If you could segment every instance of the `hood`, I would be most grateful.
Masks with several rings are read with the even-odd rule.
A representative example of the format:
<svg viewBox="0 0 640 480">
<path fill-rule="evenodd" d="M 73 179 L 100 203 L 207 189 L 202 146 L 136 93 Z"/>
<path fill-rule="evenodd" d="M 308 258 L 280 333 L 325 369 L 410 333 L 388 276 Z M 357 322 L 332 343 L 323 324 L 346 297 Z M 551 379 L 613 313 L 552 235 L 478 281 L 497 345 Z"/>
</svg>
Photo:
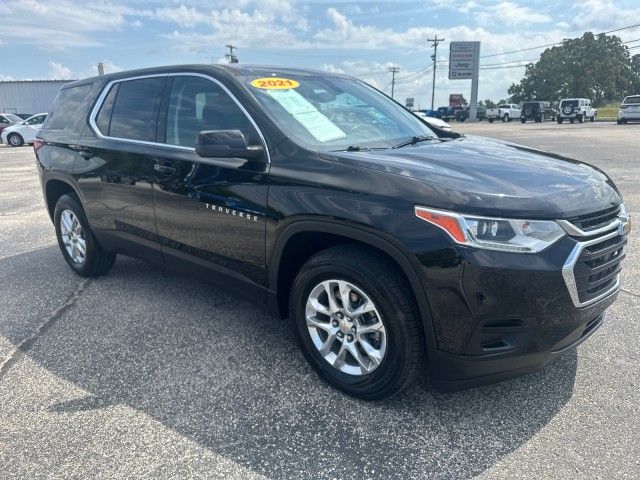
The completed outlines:
<svg viewBox="0 0 640 480">
<path fill-rule="evenodd" d="M 594 212 L 618 205 L 622 200 L 613 182 L 600 170 L 588 164 L 531 148 L 485 138 L 468 136 L 438 143 L 424 143 L 393 150 L 331 153 L 337 161 L 355 166 L 407 177 L 420 182 L 424 185 L 425 198 L 415 200 L 433 208 L 452 208 L 451 197 L 460 196 L 476 199 L 487 206 L 486 214 L 519 218 L 544 219 L 565 218 Z M 452 205 L 464 213 L 465 205 Z M 451 192 L 441 199 L 442 192 Z"/>
</svg>

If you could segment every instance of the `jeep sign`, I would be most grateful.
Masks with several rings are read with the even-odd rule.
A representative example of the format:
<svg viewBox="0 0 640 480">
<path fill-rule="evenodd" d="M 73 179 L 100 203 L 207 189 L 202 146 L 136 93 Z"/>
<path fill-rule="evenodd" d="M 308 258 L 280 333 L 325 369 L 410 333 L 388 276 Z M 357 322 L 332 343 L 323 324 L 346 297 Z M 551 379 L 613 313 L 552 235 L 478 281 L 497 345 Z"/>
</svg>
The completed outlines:
<svg viewBox="0 0 640 480">
<path fill-rule="evenodd" d="M 479 62 L 479 58 L 480 42 L 451 42 L 450 46 L 449 65 L 449 79 L 471 79 L 477 77 Z"/>
<path fill-rule="evenodd" d="M 462 41 L 460 42 L 450 42 L 449 69 L 449 79 L 460 80 L 464 80 L 468 79 L 472 80 L 469 110 L 469 121 L 476 121 L 479 73 L 480 42 L 476 41 Z"/>
</svg>

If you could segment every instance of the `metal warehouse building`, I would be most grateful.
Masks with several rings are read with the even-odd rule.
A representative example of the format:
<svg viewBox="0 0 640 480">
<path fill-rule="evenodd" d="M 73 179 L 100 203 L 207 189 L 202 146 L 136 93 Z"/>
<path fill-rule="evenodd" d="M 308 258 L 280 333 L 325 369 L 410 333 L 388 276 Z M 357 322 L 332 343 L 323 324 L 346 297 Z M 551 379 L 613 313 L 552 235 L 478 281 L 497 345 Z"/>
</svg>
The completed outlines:
<svg viewBox="0 0 640 480">
<path fill-rule="evenodd" d="M 35 80 L 15 81 L 11 81 L 0 81 L 0 112 L 7 113 L 34 114 L 48 112 L 61 86 L 71 80 Z"/>
</svg>

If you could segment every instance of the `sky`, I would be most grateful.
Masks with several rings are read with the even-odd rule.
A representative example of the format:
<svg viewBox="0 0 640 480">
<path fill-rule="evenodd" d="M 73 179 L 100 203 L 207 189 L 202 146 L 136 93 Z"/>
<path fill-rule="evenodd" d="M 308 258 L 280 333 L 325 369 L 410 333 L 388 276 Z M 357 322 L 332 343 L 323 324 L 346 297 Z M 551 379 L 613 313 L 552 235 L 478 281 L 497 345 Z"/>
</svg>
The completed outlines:
<svg viewBox="0 0 640 480">
<path fill-rule="evenodd" d="M 2 11 L 0 21 L 0 80 L 25 79 L 76 79 L 95 75 L 97 62 L 103 62 L 106 73 L 152 66 L 192 63 L 225 63 L 226 44 L 235 44 L 240 63 L 301 67 L 349 74 L 362 79 L 390 93 L 391 67 L 399 67 L 394 97 L 402 102 L 407 97 L 415 97 L 416 107 L 429 108 L 431 101 L 433 47 L 428 40 L 436 35 L 445 39 L 438 48 L 436 75 L 436 106 L 447 104 L 449 93 L 462 93 L 469 99 L 471 84 L 470 80 L 448 80 L 447 65 L 450 41 L 481 41 L 479 99 L 499 100 L 506 97 L 508 86 L 522 78 L 526 61 L 536 61 L 543 49 L 539 48 L 517 53 L 504 53 L 549 44 L 580 35 L 585 31 L 602 32 L 640 23 L 640 3 L 636 0 L 519 0 L 497 1 L 475 0 L 372 1 L 284 0 L 92 0 L 0 0 Z M 640 45 L 640 26 L 615 33 L 631 46 Z"/>
</svg>

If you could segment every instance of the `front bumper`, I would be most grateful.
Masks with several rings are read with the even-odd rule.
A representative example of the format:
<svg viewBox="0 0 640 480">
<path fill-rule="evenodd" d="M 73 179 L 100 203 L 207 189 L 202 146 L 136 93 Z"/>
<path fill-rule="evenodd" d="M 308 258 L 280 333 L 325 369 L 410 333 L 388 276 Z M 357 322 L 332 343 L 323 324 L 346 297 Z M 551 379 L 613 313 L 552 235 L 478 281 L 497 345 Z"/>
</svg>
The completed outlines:
<svg viewBox="0 0 640 480">
<path fill-rule="evenodd" d="M 537 370 L 565 351 L 581 343 L 602 324 L 605 310 L 617 299 L 619 287 L 619 269 L 612 270 L 611 283 L 602 284 L 602 290 L 593 293 L 584 283 L 585 272 L 576 266 L 576 253 L 585 250 L 590 241 L 566 236 L 554 245 L 535 255 L 517 254 L 490 251 L 454 246 L 448 254 L 448 268 L 442 269 L 442 261 L 438 266 L 422 260 L 425 277 L 431 280 L 427 293 L 431 308 L 437 346 L 429 352 L 430 376 L 435 387 L 442 390 L 455 390 L 493 382 Z M 617 264 L 619 268 L 624 257 L 626 234 L 620 234 Z M 569 265 L 575 282 L 572 286 L 567 274 Z M 581 261 L 591 261 L 589 250 Z M 597 275 L 592 277 L 598 289 L 600 280 Z M 612 247 L 603 243 L 608 252 Z M 598 272 L 605 267 L 597 266 Z M 602 242 L 611 242 L 610 237 Z"/>
</svg>

